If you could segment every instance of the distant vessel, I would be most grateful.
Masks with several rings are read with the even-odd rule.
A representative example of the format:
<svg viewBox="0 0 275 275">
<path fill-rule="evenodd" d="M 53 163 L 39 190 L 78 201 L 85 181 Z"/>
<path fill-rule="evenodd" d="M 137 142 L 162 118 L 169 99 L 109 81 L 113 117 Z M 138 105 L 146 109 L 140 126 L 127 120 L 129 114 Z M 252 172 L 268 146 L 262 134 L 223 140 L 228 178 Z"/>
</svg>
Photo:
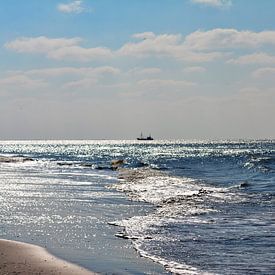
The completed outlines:
<svg viewBox="0 0 275 275">
<path fill-rule="evenodd" d="M 151 135 L 151 133 L 149 136 L 145 137 L 144 138 L 142 132 L 140 136 L 140 137 L 137 138 L 137 140 L 141 140 L 146 141 L 154 140 Z"/>
</svg>

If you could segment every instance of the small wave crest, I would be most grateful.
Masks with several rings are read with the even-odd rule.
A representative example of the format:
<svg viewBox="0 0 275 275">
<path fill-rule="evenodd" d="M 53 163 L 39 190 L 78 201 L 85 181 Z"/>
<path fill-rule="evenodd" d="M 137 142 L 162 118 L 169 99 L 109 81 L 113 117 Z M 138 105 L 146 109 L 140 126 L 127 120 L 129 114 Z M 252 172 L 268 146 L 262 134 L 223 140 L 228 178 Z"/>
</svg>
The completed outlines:
<svg viewBox="0 0 275 275">
<path fill-rule="evenodd" d="M 245 168 L 249 169 L 253 169 L 258 170 L 264 173 L 273 172 L 275 171 L 275 155 L 270 155 L 266 156 L 260 155 L 253 155 L 244 165 Z"/>
<path fill-rule="evenodd" d="M 221 200 L 234 201 L 241 199 L 235 194 L 231 194 L 228 188 L 221 188 L 209 186 L 202 182 L 188 177 L 175 177 L 161 171 L 152 169 L 145 167 L 147 168 L 131 169 L 123 169 L 119 171 L 119 176 L 120 182 L 114 185 L 113 187 L 120 191 L 126 192 L 128 196 L 135 200 L 148 202 L 158 206 L 177 204 L 192 200 L 203 200 L 207 198 L 213 201 Z"/>
</svg>

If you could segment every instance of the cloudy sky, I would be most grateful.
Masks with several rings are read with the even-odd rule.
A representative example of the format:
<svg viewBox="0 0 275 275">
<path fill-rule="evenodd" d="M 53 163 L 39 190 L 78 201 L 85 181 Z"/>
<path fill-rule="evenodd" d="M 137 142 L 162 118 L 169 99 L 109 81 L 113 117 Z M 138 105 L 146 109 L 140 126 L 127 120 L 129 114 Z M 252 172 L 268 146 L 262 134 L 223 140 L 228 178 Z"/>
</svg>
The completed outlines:
<svg viewBox="0 0 275 275">
<path fill-rule="evenodd" d="M 224 138 L 275 138 L 274 120 L 275 116 L 275 1 L 267 0 L 87 0 L 80 1 L 54 0 L 41 1 L 32 0 L 10 0 L 0 2 L 0 130 L 0 139 L 134 139 L 142 130 L 145 135 L 151 133 L 156 138 L 210 139 Z"/>
</svg>

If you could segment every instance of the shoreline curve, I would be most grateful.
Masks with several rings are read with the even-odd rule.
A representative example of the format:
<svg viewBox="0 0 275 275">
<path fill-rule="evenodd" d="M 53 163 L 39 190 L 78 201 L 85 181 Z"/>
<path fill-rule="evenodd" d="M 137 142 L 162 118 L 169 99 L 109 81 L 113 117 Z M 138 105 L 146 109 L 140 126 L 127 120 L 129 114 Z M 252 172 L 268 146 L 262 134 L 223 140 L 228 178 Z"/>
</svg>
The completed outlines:
<svg viewBox="0 0 275 275">
<path fill-rule="evenodd" d="M 27 274 L 56 275 L 76 275 L 74 274 L 83 275 L 88 275 L 97 274 L 97 273 L 90 271 L 75 264 L 70 263 L 60 259 L 47 252 L 47 250 L 39 246 L 34 245 L 26 243 L 8 240 L 0 239 L 0 274 L 19 274 L 23 275 Z"/>
</svg>

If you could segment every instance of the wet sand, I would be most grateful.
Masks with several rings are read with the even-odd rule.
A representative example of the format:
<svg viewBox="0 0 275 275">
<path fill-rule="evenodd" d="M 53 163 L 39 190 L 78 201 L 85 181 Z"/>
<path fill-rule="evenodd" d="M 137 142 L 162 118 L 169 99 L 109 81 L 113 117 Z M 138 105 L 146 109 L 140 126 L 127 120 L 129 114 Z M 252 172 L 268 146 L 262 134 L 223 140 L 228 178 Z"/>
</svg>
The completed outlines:
<svg viewBox="0 0 275 275">
<path fill-rule="evenodd" d="M 59 259 L 48 253 L 44 248 L 37 246 L 19 242 L 4 240 L 0 240 L 0 274 L 11 274 L 30 275 L 28 274 L 53 275 L 57 274 L 60 275 L 86 275 L 97 274 L 78 266 Z"/>
</svg>

